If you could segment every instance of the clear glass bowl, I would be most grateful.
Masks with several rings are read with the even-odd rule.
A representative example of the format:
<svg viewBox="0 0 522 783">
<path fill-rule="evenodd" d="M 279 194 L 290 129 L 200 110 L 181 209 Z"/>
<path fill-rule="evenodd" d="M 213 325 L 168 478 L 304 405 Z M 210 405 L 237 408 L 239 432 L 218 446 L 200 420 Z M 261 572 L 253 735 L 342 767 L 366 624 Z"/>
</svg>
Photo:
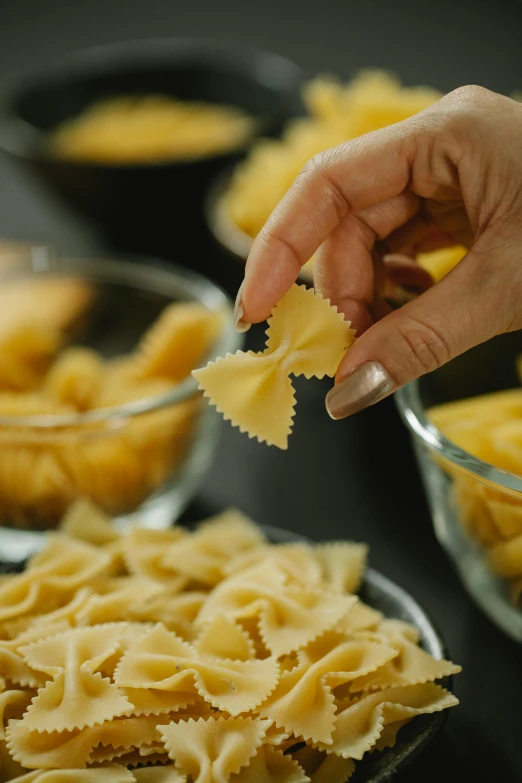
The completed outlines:
<svg viewBox="0 0 522 783">
<path fill-rule="evenodd" d="M 502 385 L 504 373 L 496 375 L 487 359 L 494 356 L 494 349 L 486 356 L 486 349 L 482 346 L 466 357 L 399 390 L 395 395 L 396 403 L 402 418 L 409 430 L 432 516 L 437 538 L 451 559 L 467 591 L 494 623 L 515 640 L 522 642 L 522 610 L 517 605 L 512 582 L 495 574 L 490 564 L 491 553 L 496 545 L 511 539 L 512 528 L 522 523 L 522 477 L 497 468 L 477 458 L 446 438 L 429 420 L 427 411 L 433 405 L 517 385 L 510 373 L 505 373 L 509 383 Z"/>
<path fill-rule="evenodd" d="M 132 521 L 149 528 L 164 528 L 173 523 L 195 493 L 213 457 L 219 433 L 220 415 L 203 401 L 192 375 L 160 392 L 122 404 L 67 414 L 0 415 L 0 560 L 18 563 L 40 548 L 44 532 L 56 526 L 64 511 L 77 497 L 89 497 L 113 516 L 120 527 Z M 207 359 L 237 350 L 242 340 L 234 329 L 231 304 L 227 296 L 209 280 L 179 267 L 107 259 L 61 258 L 44 248 L 36 248 L 30 253 L 18 252 L 0 281 L 0 323 L 8 300 L 29 283 L 31 295 L 58 296 L 56 304 L 64 314 L 72 343 L 93 348 L 106 359 L 116 359 L 134 350 L 140 338 L 167 305 L 175 301 L 199 302 L 211 311 L 223 313 L 223 328 Z M 62 285 L 60 296 L 46 287 L 52 282 Z"/>
</svg>

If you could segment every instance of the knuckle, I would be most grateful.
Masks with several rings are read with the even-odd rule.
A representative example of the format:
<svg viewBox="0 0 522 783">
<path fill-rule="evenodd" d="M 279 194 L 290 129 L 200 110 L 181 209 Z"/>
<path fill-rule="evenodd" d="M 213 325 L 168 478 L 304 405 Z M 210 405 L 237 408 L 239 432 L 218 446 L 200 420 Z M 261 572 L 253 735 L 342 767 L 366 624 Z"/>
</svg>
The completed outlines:
<svg viewBox="0 0 522 783">
<path fill-rule="evenodd" d="M 416 376 L 433 371 L 443 365 L 453 357 L 449 342 L 442 331 L 428 322 L 410 314 L 402 323 L 398 324 L 398 332 L 402 340 L 405 351 L 405 359 L 409 371 L 414 370 Z"/>
<path fill-rule="evenodd" d="M 336 180 L 334 172 L 337 164 L 339 160 L 340 152 L 339 148 L 334 148 L 315 155 L 306 163 L 301 172 L 300 176 L 309 181 L 313 180 L 315 186 L 319 182 L 322 187 L 322 199 L 329 201 L 334 208 L 340 222 L 351 210 L 350 206 L 345 195 Z"/>
<path fill-rule="evenodd" d="M 481 86 L 473 84 L 469 84 L 457 88 L 451 92 L 446 96 L 446 100 L 450 101 L 457 104 L 473 105 L 471 106 L 481 105 L 490 100 L 493 95 L 489 90 Z"/>
</svg>

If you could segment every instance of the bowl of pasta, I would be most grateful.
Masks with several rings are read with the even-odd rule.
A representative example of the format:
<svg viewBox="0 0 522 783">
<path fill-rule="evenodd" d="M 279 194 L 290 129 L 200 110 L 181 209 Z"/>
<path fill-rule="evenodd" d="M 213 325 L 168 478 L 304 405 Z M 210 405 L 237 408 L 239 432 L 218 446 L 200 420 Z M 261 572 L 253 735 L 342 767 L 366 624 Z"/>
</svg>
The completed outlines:
<svg viewBox="0 0 522 783">
<path fill-rule="evenodd" d="M 345 84 L 333 76 L 319 76 L 304 83 L 301 90 L 304 112 L 288 121 L 280 138 L 273 139 L 263 138 L 256 140 L 245 157 L 226 172 L 219 172 L 207 193 L 206 220 L 211 232 L 219 245 L 229 254 L 244 264 L 253 240 L 304 166 L 313 156 L 364 134 L 401 121 L 426 108 L 442 96 L 437 90 L 427 87 L 404 86 L 393 74 L 379 70 L 367 70 L 357 74 Z M 311 281 L 313 273 L 313 258 L 302 268 L 301 276 L 304 281 Z"/>
<path fill-rule="evenodd" d="M 0 559 L 21 561 L 42 544 L 42 532 L 53 528 L 74 501 L 85 497 L 124 524 L 133 519 L 146 527 L 161 528 L 171 525 L 196 490 L 213 455 L 219 432 L 219 416 L 203 404 L 191 371 L 206 358 L 237 348 L 240 339 L 234 329 L 230 302 L 224 293 L 211 282 L 185 269 L 112 259 L 62 258 L 40 248 L 17 259 L 3 275 L 0 296 L 0 349 L 3 363 L 0 372 Z"/>
<path fill-rule="evenodd" d="M 522 642 L 522 366 L 518 357 L 522 352 L 521 334 L 513 333 L 501 336 L 472 350 L 422 379 L 400 390 L 395 396 L 399 411 L 411 433 L 414 448 L 438 539 L 447 552 L 469 593 L 491 620 L 517 641 Z"/>
<path fill-rule="evenodd" d="M 190 247 L 192 228 L 201 226 L 201 201 L 207 185 L 222 166 L 241 158 L 259 134 L 270 137 L 279 133 L 287 118 L 297 111 L 302 73 L 299 66 L 279 55 L 221 41 L 176 38 L 115 43 L 77 52 L 56 64 L 44 64 L 35 72 L 23 75 L 0 99 L 0 148 L 29 169 L 59 201 L 119 246 L 154 253 L 179 250 L 181 239 Z"/>
<path fill-rule="evenodd" d="M 386 783 L 410 762 L 442 728 L 448 711 L 459 704 L 450 689 L 462 667 L 448 660 L 440 637 L 422 608 L 404 590 L 367 566 L 368 549 L 364 543 L 345 541 L 314 542 L 277 528 L 259 526 L 232 507 L 198 524 L 166 530 L 118 529 L 101 508 L 79 500 L 68 511 L 58 530 L 20 572 L 4 576 L 0 586 L 0 654 L 9 687 L 2 695 L 2 729 L 0 752 L 5 780 L 44 779 L 46 770 L 55 770 L 56 779 L 126 782 L 202 780 L 229 783 L 263 781 Z"/>
</svg>

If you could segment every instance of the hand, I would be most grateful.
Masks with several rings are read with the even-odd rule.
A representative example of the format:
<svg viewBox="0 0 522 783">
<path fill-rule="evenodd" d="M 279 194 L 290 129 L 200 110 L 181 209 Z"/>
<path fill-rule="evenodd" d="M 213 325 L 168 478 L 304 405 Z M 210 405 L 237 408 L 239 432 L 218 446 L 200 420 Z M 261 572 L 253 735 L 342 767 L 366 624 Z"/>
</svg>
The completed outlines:
<svg viewBox="0 0 522 783">
<path fill-rule="evenodd" d="M 297 278 L 302 265 L 317 251 L 314 267 L 315 288 L 341 310 L 357 331 L 358 338 L 339 366 L 335 385 L 326 398 L 330 416 L 340 419 L 380 400 L 403 385 L 435 369 L 462 352 L 498 334 L 522 328 L 522 104 L 475 86 L 454 91 L 426 110 L 405 121 L 348 142 L 310 160 L 253 243 L 235 309 L 240 328 L 264 320 Z M 425 274 L 408 259 L 417 252 L 460 243 L 470 249 L 462 261 L 441 281 L 430 287 Z M 385 300 L 390 280 L 427 291 L 393 312 Z"/>
</svg>

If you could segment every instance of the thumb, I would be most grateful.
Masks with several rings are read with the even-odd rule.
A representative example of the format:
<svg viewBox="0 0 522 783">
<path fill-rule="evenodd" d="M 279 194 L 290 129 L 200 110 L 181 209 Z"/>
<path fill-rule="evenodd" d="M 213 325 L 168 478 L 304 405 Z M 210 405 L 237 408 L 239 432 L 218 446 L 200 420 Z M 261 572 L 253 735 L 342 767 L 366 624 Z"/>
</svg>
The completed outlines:
<svg viewBox="0 0 522 783">
<path fill-rule="evenodd" d="M 516 297 L 512 297 L 513 284 L 502 285 L 513 266 L 503 254 L 501 263 L 485 247 L 477 248 L 467 255 L 449 275 L 416 299 L 378 321 L 358 338 L 339 366 L 335 385 L 326 396 L 326 406 L 331 418 L 341 419 L 374 404 L 407 383 L 439 367 L 470 348 L 502 332 L 516 327 Z"/>
</svg>

